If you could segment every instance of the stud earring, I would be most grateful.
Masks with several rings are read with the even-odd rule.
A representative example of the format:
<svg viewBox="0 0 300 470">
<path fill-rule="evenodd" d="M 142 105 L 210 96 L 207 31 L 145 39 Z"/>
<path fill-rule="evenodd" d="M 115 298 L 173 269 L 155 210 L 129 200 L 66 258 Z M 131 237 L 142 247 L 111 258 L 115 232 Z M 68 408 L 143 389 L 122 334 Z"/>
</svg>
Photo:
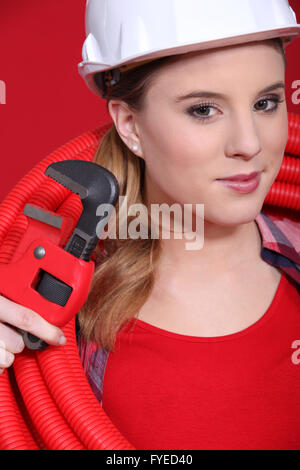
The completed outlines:
<svg viewBox="0 0 300 470">
<path fill-rule="evenodd" d="M 138 146 L 137 144 L 133 144 L 132 146 L 132 150 L 136 152 L 137 152 L 139 147 Z"/>
</svg>

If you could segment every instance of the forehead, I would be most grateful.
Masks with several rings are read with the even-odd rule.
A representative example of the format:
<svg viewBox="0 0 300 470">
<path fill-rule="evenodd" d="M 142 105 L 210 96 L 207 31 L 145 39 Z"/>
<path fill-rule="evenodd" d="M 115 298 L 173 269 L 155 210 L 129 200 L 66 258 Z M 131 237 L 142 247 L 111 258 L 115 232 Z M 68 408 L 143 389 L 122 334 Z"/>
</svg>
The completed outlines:
<svg viewBox="0 0 300 470">
<path fill-rule="evenodd" d="M 188 53 L 172 57 L 156 72 L 155 77 L 148 91 L 148 96 L 152 98 L 163 93 L 166 96 L 176 95 L 181 92 L 188 92 L 197 87 L 213 88 L 217 89 L 221 92 L 234 84 L 236 84 L 253 87 L 257 86 L 261 88 L 268 85 L 268 81 L 275 81 L 279 79 L 284 79 L 285 66 L 282 57 L 282 53 L 273 41 L 263 41 L 244 44 Z"/>
</svg>

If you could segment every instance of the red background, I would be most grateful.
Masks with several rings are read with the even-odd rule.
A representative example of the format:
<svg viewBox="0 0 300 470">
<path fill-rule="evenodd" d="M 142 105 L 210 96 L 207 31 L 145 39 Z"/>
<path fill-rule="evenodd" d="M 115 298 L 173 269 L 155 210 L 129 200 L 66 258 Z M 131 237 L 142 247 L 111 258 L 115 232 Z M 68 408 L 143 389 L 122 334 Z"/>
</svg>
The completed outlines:
<svg viewBox="0 0 300 470">
<path fill-rule="evenodd" d="M 36 163 L 63 144 L 82 133 L 93 128 L 110 119 L 105 107 L 105 101 L 90 92 L 77 72 L 77 65 L 81 60 L 81 49 L 85 38 L 84 21 L 85 0 L 0 0 L 0 79 L 6 83 L 6 105 L 0 105 L 0 149 L 1 153 L 0 202 L 7 193 Z M 288 111 L 300 113 L 300 105 L 294 105 L 291 100 L 293 82 L 300 79 L 300 65 L 299 60 L 300 40 L 296 39 L 287 50 L 288 68 L 286 76 Z M 300 0 L 289 0 L 292 6 L 300 24 Z"/>
</svg>

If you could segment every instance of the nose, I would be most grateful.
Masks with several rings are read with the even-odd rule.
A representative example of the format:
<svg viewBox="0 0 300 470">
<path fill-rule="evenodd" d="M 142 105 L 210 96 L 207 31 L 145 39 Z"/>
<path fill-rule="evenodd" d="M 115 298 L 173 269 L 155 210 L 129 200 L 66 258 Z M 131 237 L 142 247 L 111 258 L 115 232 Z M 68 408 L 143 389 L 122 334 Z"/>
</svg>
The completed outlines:
<svg viewBox="0 0 300 470">
<path fill-rule="evenodd" d="M 245 160 L 250 160 L 262 151 L 261 142 L 258 131 L 257 124 L 255 121 L 255 116 L 251 113 L 241 112 L 231 119 L 227 134 L 227 140 L 225 148 L 225 153 L 228 158 L 237 158 Z"/>
</svg>

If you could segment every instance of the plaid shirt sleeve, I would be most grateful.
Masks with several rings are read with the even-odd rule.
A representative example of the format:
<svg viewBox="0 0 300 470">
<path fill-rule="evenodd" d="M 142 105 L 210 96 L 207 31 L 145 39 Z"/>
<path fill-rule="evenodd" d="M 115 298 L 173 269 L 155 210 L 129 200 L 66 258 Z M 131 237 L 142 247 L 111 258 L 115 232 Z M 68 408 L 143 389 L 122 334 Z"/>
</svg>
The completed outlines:
<svg viewBox="0 0 300 470">
<path fill-rule="evenodd" d="M 78 341 L 78 345 L 79 355 L 86 375 L 91 388 L 102 407 L 103 384 L 104 374 L 107 362 L 109 350 L 98 348 L 95 342 L 86 344 L 79 334 Z"/>
<path fill-rule="evenodd" d="M 295 220 L 283 215 L 273 215 L 261 212 L 255 220 L 259 228 L 262 238 L 262 250 L 261 255 L 264 260 L 270 264 L 279 268 L 294 280 L 300 293 L 300 220 Z"/>
</svg>

